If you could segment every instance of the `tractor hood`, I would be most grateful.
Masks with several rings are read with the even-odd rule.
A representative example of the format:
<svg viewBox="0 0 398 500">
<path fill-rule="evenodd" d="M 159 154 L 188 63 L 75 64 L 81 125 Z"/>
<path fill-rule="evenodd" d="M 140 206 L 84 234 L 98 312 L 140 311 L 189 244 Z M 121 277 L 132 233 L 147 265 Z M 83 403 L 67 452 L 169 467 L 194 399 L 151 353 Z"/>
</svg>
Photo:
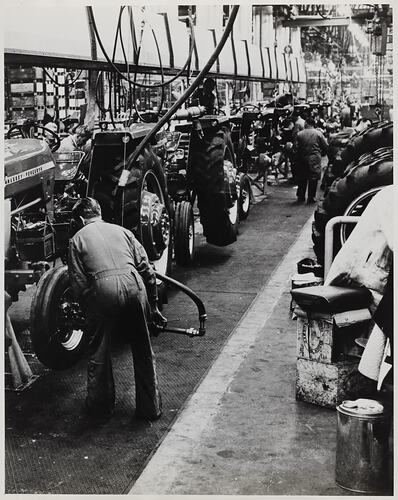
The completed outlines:
<svg viewBox="0 0 398 500">
<path fill-rule="evenodd" d="M 5 198 L 8 198 L 16 194 L 26 190 L 36 185 L 41 184 L 43 180 L 49 179 L 54 177 L 55 165 L 50 149 L 46 143 L 38 139 L 28 139 L 21 138 L 17 139 L 8 139 L 4 141 L 5 151 L 4 150 L 5 180 Z"/>
</svg>

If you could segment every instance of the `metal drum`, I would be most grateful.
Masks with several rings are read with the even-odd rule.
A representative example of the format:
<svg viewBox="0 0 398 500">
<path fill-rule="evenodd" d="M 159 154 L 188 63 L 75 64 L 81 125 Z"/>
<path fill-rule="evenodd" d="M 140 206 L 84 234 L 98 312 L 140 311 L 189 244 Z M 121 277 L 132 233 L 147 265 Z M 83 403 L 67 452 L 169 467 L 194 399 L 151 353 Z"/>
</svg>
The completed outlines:
<svg viewBox="0 0 398 500">
<path fill-rule="evenodd" d="M 385 492 L 391 488 L 391 483 L 389 463 L 389 437 L 391 417 L 390 412 L 379 402 L 367 399 L 359 399 L 355 401 L 344 401 L 337 409 L 337 436 L 336 459 L 336 483 L 343 488 L 355 492 L 372 494 Z"/>
</svg>

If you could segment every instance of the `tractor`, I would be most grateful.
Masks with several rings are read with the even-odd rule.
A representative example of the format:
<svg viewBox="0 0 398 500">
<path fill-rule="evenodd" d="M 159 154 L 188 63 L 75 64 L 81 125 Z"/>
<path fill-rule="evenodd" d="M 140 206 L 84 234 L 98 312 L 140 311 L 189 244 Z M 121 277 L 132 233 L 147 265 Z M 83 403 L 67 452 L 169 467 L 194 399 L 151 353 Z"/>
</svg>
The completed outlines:
<svg viewBox="0 0 398 500">
<path fill-rule="evenodd" d="M 85 314 L 72 295 L 66 262 L 69 237 L 73 234 L 71 211 L 74 203 L 82 195 L 92 196 L 99 201 L 105 221 L 121 224 L 132 231 L 145 248 L 158 276 L 160 301 L 167 302 L 165 281 L 186 293 L 196 302 L 200 315 L 201 329 L 167 330 L 194 336 L 204 334 L 205 311 L 200 299 L 190 290 L 166 276 L 170 272 L 172 251 L 171 223 L 172 215 L 165 174 L 161 158 L 165 146 L 164 133 L 159 133 L 154 144 L 147 145 L 131 168 L 126 186 L 120 194 L 116 188 L 122 168 L 152 124 L 135 123 L 128 127 L 122 127 L 110 131 L 104 127 L 94 135 L 89 168 L 86 176 L 79 170 L 82 154 L 60 153 L 52 152 L 46 140 L 27 137 L 25 129 L 11 128 L 5 143 L 5 214 L 8 219 L 6 231 L 6 290 L 14 301 L 18 299 L 18 292 L 24 290 L 27 284 L 37 284 L 30 311 L 30 334 L 35 354 L 45 366 L 59 371 L 75 364 L 82 357 L 88 339 L 84 331 Z M 38 130 L 39 125 L 29 131 Z"/>
<path fill-rule="evenodd" d="M 172 199 L 175 205 L 175 254 L 176 262 L 181 265 L 188 265 L 193 261 L 194 241 L 194 229 L 193 206 L 196 200 L 204 233 L 208 243 L 218 246 L 224 246 L 234 243 L 237 238 L 239 220 L 247 217 L 250 200 L 250 183 L 246 187 L 245 193 L 241 189 L 243 174 L 237 169 L 230 131 L 231 126 L 229 118 L 220 114 L 208 115 L 204 106 L 193 106 L 178 111 L 172 118 L 173 133 L 177 144 L 167 168 L 167 182 Z"/>
</svg>

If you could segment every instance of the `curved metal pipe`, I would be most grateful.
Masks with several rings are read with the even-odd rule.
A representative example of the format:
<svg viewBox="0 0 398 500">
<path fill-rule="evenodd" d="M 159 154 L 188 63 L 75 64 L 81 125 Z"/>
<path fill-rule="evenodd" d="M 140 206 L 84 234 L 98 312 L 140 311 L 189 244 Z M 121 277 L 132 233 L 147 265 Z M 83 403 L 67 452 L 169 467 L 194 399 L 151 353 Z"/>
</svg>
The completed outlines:
<svg viewBox="0 0 398 500">
<path fill-rule="evenodd" d="M 203 336 L 206 332 L 205 323 L 207 316 L 204 304 L 197 294 L 191 289 L 185 285 L 170 277 L 155 271 L 156 277 L 162 281 L 165 282 L 178 289 L 190 297 L 196 305 L 198 309 L 199 317 L 199 323 L 200 325 L 198 333 L 199 336 Z M 186 331 L 188 332 L 192 332 L 192 328 Z M 178 329 L 173 329 L 174 331 Z"/>
<path fill-rule="evenodd" d="M 325 280 L 332 264 L 333 260 L 333 246 L 334 228 L 336 224 L 346 224 L 350 223 L 355 224 L 359 221 L 360 217 L 358 216 L 336 216 L 329 220 L 326 225 L 325 230 L 325 240 L 324 263 L 324 278 Z"/>
</svg>

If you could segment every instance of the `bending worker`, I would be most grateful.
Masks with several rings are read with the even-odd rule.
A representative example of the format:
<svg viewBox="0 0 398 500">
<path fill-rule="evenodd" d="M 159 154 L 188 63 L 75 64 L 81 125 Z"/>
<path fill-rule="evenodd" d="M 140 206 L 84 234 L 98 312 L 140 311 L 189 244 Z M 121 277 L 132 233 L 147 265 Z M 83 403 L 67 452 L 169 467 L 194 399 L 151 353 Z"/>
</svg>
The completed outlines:
<svg viewBox="0 0 398 500">
<path fill-rule="evenodd" d="M 112 414 L 115 402 L 115 391 L 110 352 L 110 339 L 121 331 L 123 340 L 131 344 L 133 356 L 136 392 L 136 417 L 151 420 L 159 418 L 162 412 L 154 355 L 151 345 L 147 321 L 150 320 L 157 324 L 167 322 L 157 308 L 157 291 L 155 274 L 143 247 L 129 230 L 117 225 L 104 222 L 101 217 L 101 209 L 99 204 L 94 198 L 82 198 L 73 206 L 72 214 L 74 219 L 81 227 L 71 240 L 69 248 L 69 270 L 72 289 L 86 311 L 89 338 L 88 391 L 86 402 L 86 409 L 90 417 L 107 418 Z"/>
</svg>

